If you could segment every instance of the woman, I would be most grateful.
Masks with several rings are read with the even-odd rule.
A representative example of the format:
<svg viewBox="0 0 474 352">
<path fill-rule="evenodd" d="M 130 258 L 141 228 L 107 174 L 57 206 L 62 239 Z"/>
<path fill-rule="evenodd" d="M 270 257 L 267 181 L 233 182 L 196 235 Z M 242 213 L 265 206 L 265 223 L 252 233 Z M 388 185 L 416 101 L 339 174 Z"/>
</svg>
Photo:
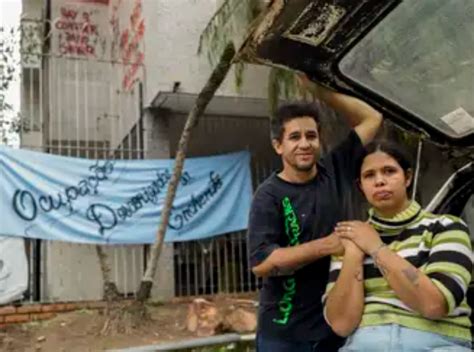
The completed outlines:
<svg viewBox="0 0 474 352">
<path fill-rule="evenodd" d="M 329 324 L 339 336 L 349 336 L 341 351 L 395 351 L 470 351 L 471 343 L 469 314 L 470 310 L 465 295 L 472 274 L 473 258 L 470 240 L 466 225 L 458 218 L 448 215 L 434 215 L 423 210 L 417 202 L 409 200 L 407 192 L 412 182 L 412 172 L 408 158 L 397 147 L 385 141 L 369 145 L 360 170 L 360 187 L 371 206 L 369 222 L 349 221 L 339 223 L 335 231 L 344 245 L 345 253 L 343 257 L 332 258 L 329 280 L 325 298 L 325 317 Z"/>
</svg>

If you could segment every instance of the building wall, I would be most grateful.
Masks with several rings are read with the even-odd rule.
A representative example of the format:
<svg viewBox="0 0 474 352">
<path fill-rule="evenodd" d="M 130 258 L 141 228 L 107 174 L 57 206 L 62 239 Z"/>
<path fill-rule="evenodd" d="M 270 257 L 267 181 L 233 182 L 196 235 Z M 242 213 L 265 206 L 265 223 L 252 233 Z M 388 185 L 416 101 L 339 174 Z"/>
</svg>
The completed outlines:
<svg viewBox="0 0 474 352">
<path fill-rule="evenodd" d="M 198 56 L 197 52 L 200 34 L 218 7 L 218 2 L 210 0 L 205 1 L 185 0 L 143 0 L 146 25 L 145 45 L 146 85 L 147 97 L 146 101 L 150 102 L 159 91 L 172 91 L 174 82 L 180 82 L 180 92 L 198 93 L 205 83 L 211 71 L 211 67 L 205 55 Z M 267 82 L 268 68 L 260 66 L 251 66 L 246 72 L 243 86 L 240 92 L 236 90 L 234 79 L 234 71 L 232 70 L 216 95 L 225 95 L 255 97 L 267 97 Z"/>
<path fill-rule="evenodd" d="M 30 18 L 35 18 L 39 19 L 43 16 L 45 8 L 45 2 L 42 0 L 23 0 L 22 3 L 22 13 L 23 17 Z"/>
<path fill-rule="evenodd" d="M 49 52 L 44 53 L 41 74 L 25 72 L 23 115 L 34 121 L 33 128 L 23 134 L 24 145 L 33 144 L 32 136 L 38 132 L 43 132 L 44 140 L 35 135 L 34 144 L 74 144 L 68 142 L 79 140 L 92 144 L 106 141 L 110 148 L 116 148 L 139 118 L 139 95 L 138 83 L 142 84 L 144 107 L 148 106 L 160 91 L 172 91 L 178 81 L 180 92 L 197 93 L 202 89 L 212 69 L 204 52 L 200 57 L 197 52 L 200 35 L 220 4 L 214 0 L 201 1 L 189 0 L 97 0 L 93 1 L 73 0 L 50 0 L 50 17 L 47 23 L 50 29 L 47 40 Z M 216 95 L 266 98 L 268 69 L 261 66 L 249 66 L 244 72 L 243 86 L 237 90 L 233 68 Z M 39 0 L 23 0 L 24 14 L 28 19 L 44 19 L 46 4 Z M 241 31 L 240 39 L 235 41 L 238 48 L 245 32 Z"/>
</svg>

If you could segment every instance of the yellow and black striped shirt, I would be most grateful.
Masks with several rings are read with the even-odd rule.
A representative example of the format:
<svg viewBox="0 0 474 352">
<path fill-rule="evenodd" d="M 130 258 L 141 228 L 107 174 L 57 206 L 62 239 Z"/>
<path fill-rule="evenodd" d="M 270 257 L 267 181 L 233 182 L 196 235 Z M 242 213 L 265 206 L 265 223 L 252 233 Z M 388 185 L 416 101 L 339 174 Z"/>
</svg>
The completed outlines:
<svg viewBox="0 0 474 352">
<path fill-rule="evenodd" d="M 380 234 L 383 241 L 394 252 L 408 261 L 428 276 L 444 295 L 449 309 L 447 316 L 437 320 L 429 320 L 407 306 L 396 295 L 370 257 L 366 257 L 364 261 L 364 276 L 365 304 L 360 327 L 388 324 L 396 324 L 406 327 L 435 333 L 460 339 L 471 340 L 469 315 L 471 310 L 466 299 L 466 291 L 471 280 L 473 264 L 473 254 L 467 226 L 461 219 L 448 215 L 435 215 L 423 210 L 418 203 L 412 202 L 408 208 L 393 218 L 387 219 L 379 217 L 371 210 L 369 221 Z M 329 278 L 325 298 L 335 283 L 342 266 L 342 257 L 332 257 Z"/>
</svg>

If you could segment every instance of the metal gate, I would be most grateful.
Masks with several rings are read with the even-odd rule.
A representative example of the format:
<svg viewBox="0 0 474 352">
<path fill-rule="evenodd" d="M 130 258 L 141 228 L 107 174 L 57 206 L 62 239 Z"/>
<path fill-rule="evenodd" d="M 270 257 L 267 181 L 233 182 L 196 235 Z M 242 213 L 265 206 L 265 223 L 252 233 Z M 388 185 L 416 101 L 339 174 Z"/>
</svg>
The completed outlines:
<svg viewBox="0 0 474 352">
<path fill-rule="evenodd" d="M 175 296 L 189 296 L 252 292 L 258 289 L 260 282 L 251 272 L 249 266 L 246 231 L 239 231 L 204 240 L 178 243 L 174 244 Z M 192 133 L 193 142 L 190 146 L 188 154 L 190 157 L 225 153 L 241 150 L 248 150 L 251 154 L 251 165 L 252 181 L 254 189 L 270 175 L 272 171 L 279 167 L 279 160 L 274 153 L 271 147 L 270 140 L 269 119 L 263 116 L 257 117 L 227 116 L 205 115 Z M 179 131 L 184 122 L 184 116 L 173 116 L 172 125 L 172 130 Z M 176 148 L 178 132 L 171 131 L 171 135 L 175 135 L 175 141 L 171 140 L 172 147 Z M 177 150 L 172 148 L 172 155 Z"/>
<path fill-rule="evenodd" d="M 143 159 L 145 155 L 143 136 L 142 104 L 143 86 L 140 82 L 126 89 L 122 88 L 121 74 L 130 64 L 96 59 L 37 53 L 22 52 L 21 99 L 21 148 L 40 151 L 52 154 L 93 159 Z M 76 301 L 102 298 L 101 275 L 95 246 L 26 239 L 26 247 L 29 264 L 29 287 L 24 301 Z M 124 297 L 135 293 L 143 273 L 145 258 L 144 245 L 133 246 L 109 246 L 103 247 L 108 256 L 112 279 Z M 25 22 L 24 27 L 33 26 L 33 30 L 44 27 L 43 23 Z M 139 69 L 144 71 L 141 79 L 145 79 L 144 68 L 140 65 Z"/>
</svg>

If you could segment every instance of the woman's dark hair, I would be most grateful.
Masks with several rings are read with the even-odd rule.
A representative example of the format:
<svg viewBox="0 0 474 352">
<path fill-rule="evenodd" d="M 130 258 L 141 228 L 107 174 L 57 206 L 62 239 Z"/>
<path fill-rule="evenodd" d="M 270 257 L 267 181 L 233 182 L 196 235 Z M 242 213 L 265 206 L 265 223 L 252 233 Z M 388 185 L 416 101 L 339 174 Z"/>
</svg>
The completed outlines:
<svg viewBox="0 0 474 352">
<path fill-rule="evenodd" d="M 312 117 L 315 121 L 319 132 L 320 128 L 319 117 L 319 112 L 314 104 L 304 103 L 296 103 L 292 104 L 288 104 L 280 106 L 271 120 L 271 138 L 277 140 L 281 142 L 283 136 L 284 128 L 284 124 L 289 121 L 296 118 L 307 117 Z"/>
<path fill-rule="evenodd" d="M 368 144 L 365 148 L 366 152 L 364 156 L 361 160 L 359 168 L 359 174 L 365 157 L 369 155 L 379 151 L 385 153 L 395 159 L 400 166 L 404 171 L 405 175 L 407 175 L 407 171 L 413 167 L 412 159 L 409 153 L 401 146 L 391 141 L 385 140 L 377 140 Z"/>
</svg>

